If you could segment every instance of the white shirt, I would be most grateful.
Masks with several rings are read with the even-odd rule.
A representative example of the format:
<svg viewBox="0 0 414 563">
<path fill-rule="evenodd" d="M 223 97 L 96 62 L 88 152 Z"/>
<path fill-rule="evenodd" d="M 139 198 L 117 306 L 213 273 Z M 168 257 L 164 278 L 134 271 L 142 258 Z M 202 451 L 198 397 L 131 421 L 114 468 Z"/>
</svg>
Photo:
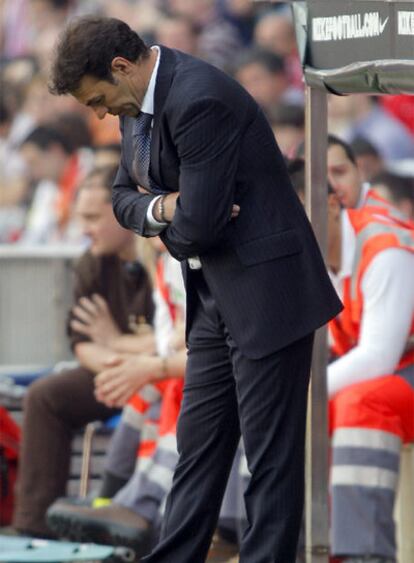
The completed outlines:
<svg viewBox="0 0 414 563">
<path fill-rule="evenodd" d="M 151 75 L 147 90 L 144 97 L 141 108 L 142 112 L 150 115 L 154 115 L 154 99 L 156 82 L 161 55 L 160 47 L 154 46 L 151 48 L 157 51 L 157 59 Z M 157 221 L 153 214 L 153 209 L 156 202 L 163 196 L 159 196 L 151 200 L 147 210 L 145 229 L 147 234 L 150 236 L 158 236 L 166 227 L 168 223 Z M 198 257 L 196 256 L 188 258 L 188 262 L 191 269 L 201 269 L 201 263 Z"/>
<path fill-rule="evenodd" d="M 154 46 L 151 48 L 157 51 L 157 57 L 143 101 L 141 107 L 142 112 L 150 115 L 154 115 L 154 98 L 156 81 L 158 72 L 161 55 L 160 47 Z M 155 204 L 161 196 L 158 196 L 152 200 L 147 210 L 146 219 L 146 232 L 151 236 L 155 236 L 161 233 L 163 229 L 167 226 L 167 224 L 156 220 L 153 215 L 153 208 Z"/>
<path fill-rule="evenodd" d="M 377 254 L 366 270 L 361 282 L 364 306 L 358 344 L 349 352 L 328 366 L 327 374 L 328 380 L 328 395 L 332 396 L 347 386 L 394 372 L 404 350 L 409 334 L 414 311 L 414 254 L 398 248 L 391 248 Z M 329 273 L 340 298 L 343 293 L 343 280 L 352 273 L 352 264 L 354 256 L 356 236 L 345 210 L 342 214 L 342 260 L 341 271 L 336 275 Z"/>
</svg>

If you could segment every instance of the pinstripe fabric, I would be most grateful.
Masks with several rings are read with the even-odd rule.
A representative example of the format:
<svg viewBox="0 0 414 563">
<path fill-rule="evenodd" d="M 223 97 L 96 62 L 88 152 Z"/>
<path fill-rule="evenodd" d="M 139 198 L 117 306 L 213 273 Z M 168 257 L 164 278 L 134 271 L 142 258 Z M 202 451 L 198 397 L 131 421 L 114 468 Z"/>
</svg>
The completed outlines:
<svg viewBox="0 0 414 563">
<path fill-rule="evenodd" d="M 179 192 L 179 197 L 173 220 L 160 235 L 171 254 L 183 263 L 187 282 L 187 322 L 189 353 L 183 408 L 177 435 L 180 455 L 164 523 L 163 541 L 148 562 L 197 563 L 204 560 L 240 434 L 238 410 L 252 477 L 247 491 L 249 524 L 241 550 L 241 561 L 247 563 L 272 559 L 289 563 L 294 562 L 303 498 L 303 443 L 312 332 L 340 311 L 341 305 L 332 287 L 307 216 L 290 183 L 285 163 L 266 118 L 252 98 L 234 80 L 204 62 L 173 50 L 162 48 L 154 96 L 154 117 L 151 141 L 151 177 L 166 193 Z M 133 118 L 122 117 L 122 160 L 113 189 L 114 211 L 121 225 L 146 236 L 146 213 L 152 197 L 137 191 L 133 168 Z M 203 272 L 190 271 L 186 259 L 199 255 Z M 241 210 L 237 219 L 230 221 L 232 204 L 239 203 Z M 208 299 L 203 299 L 200 275 L 208 288 Z"/>
<path fill-rule="evenodd" d="M 226 483 L 239 440 L 241 425 L 249 466 L 252 474 L 246 493 L 247 512 L 250 522 L 244 535 L 240 558 L 242 563 L 254 563 L 265 560 L 271 554 L 274 561 L 294 562 L 303 504 L 303 475 L 304 433 L 310 356 L 312 341 L 310 337 L 269 358 L 253 361 L 244 357 L 228 334 L 200 272 L 193 272 L 198 278 L 199 301 L 189 340 L 189 354 L 182 408 L 177 429 L 177 441 L 180 457 L 174 476 L 173 487 L 168 497 L 160 544 L 145 562 L 198 563 L 204 562 L 218 517 Z M 286 422 L 288 426 L 283 433 L 276 430 Z M 288 472 L 293 458 L 296 462 Z"/>
<path fill-rule="evenodd" d="M 211 66 L 179 52 L 162 48 L 155 90 L 153 124 L 150 149 L 151 178 L 166 193 L 180 191 L 180 201 L 173 222 L 162 234 L 162 238 L 171 254 L 181 261 L 193 256 L 200 256 L 205 276 L 226 326 L 242 352 L 251 359 L 265 357 L 310 333 L 340 311 L 340 303 L 332 287 L 306 214 L 291 186 L 283 158 L 275 142 L 273 133 L 265 117 L 253 100 L 235 81 Z M 121 118 L 122 141 L 122 160 L 113 189 L 114 212 L 122 225 L 145 236 L 146 213 L 151 197 L 137 192 L 134 169 L 134 118 Z M 242 210 L 236 221 L 229 221 L 232 203 L 238 203 Z M 189 327 L 193 313 L 189 307 Z"/>
</svg>

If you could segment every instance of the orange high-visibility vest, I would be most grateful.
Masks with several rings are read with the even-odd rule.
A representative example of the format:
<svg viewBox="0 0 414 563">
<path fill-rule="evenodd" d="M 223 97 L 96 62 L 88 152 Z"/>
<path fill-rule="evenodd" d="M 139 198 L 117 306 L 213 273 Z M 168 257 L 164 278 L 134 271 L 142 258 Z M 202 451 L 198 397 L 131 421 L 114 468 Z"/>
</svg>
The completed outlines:
<svg viewBox="0 0 414 563">
<path fill-rule="evenodd" d="M 377 194 L 375 190 L 371 189 L 367 193 L 363 205 L 363 206 L 367 208 L 375 207 L 376 208 L 380 208 L 395 219 L 404 223 L 409 223 L 412 229 L 413 222 L 408 218 L 392 203 L 388 200 Z"/>
<path fill-rule="evenodd" d="M 332 348 L 333 353 L 337 356 L 343 356 L 358 344 L 364 302 L 361 283 L 366 270 L 377 254 L 389 248 L 400 248 L 414 253 L 414 229 L 412 225 L 391 215 L 386 208 L 366 206 L 357 210 L 346 210 L 356 236 L 356 246 L 353 271 L 350 277 L 344 280 L 343 297 L 344 309 L 341 314 L 329 323 L 329 328 L 334 342 Z M 414 363 L 414 350 L 410 349 L 403 353 L 397 368 L 401 369 Z M 413 319 L 409 336 L 414 336 L 414 317 Z"/>
</svg>

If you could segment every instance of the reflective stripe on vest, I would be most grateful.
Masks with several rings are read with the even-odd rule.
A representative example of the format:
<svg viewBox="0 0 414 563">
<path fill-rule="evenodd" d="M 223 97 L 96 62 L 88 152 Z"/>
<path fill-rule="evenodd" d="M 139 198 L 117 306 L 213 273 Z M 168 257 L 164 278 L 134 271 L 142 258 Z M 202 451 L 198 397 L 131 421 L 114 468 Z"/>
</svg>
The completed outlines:
<svg viewBox="0 0 414 563">
<path fill-rule="evenodd" d="M 365 207 L 378 207 L 385 210 L 390 216 L 399 221 L 407 222 L 407 218 L 397 207 L 387 200 L 378 195 L 374 190 L 370 189 L 366 195 L 363 205 Z"/>
</svg>

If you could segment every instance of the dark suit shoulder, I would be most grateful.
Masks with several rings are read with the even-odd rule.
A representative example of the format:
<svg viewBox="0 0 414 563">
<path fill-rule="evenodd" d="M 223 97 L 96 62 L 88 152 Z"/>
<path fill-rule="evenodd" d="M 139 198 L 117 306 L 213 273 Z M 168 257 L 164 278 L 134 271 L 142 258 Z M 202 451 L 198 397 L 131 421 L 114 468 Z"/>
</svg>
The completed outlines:
<svg viewBox="0 0 414 563">
<path fill-rule="evenodd" d="M 165 106 L 165 110 L 173 120 L 178 119 L 187 112 L 189 107 L 208 101 L 226 106 L 232 112 L 239 115 L 243 115 L 243 109 L 248 110 L 253 114 L 257 109 L 257 104 L 249 94 L 231 77 L 219 69 L 201 60 L 173 49 L 175 64 L 171 84 Z"/>
</svg>

